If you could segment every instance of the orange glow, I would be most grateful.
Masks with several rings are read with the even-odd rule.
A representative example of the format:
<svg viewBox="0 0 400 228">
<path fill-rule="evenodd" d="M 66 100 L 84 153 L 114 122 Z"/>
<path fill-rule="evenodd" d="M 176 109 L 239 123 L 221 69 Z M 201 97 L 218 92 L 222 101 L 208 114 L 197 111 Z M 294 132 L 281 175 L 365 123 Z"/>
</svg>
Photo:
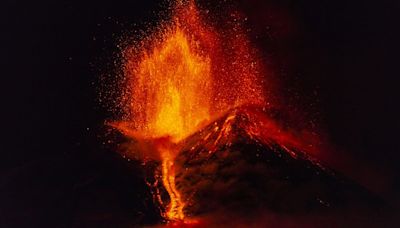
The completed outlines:
<svg viewBox="0 0 400 228">
<path fill-rule="evenodd" d="M 170 197 L 170 203 L 168 206 L 166 213 L 166 217 L 172 220 L 184 220 L 185 216 L 183 212 L 183 209 L 185 205 L 178 190 L 176 189 L 175 182 L 175 171 L 173 167 L 174 163 L 173 161 L 173 157 L 170 151 L 166 150 L 161 152 L 162 154 L 162 177 L 163 183 Z"/>
<path fill-rule="evenodd" d="M 235 23 L 223 33 L 218 32 L 211 26 L 205 23 L 200 12 L 196 7 L 193 1 L 186 2 L 178 1 L 174 10 L 174 16 L 170 22 L 160 25 L 159 32 L 154 35 L 144 39 L 139 45 L 134 45 L 124 51 L 125 60 L 124 71 L 127 81 L 124 97 L 125 102 L 122 106 L 125 111 L 123 121 L 111 124 L 125 134 L 135 139 L 142 138 L 148 139 L 167 138 L 171 144 L 176 143 L 187 137 L 215 117 L 234 107 L 245 104 L 264 104 L 263 85 L 260 80 L 261 68 L 259 63 L 238 23 L 235 15 L 233 15 Z M 175 183 L 174 150 L 156 147 L 161 160 L 162 182 L 170 197 L 168 206 L 162 205 L 165 210 L 164 217 L 170 221 L 188 221 L 184 212 L 185 203 Z"/>
<path fill-rule="evenodd" d="M 135 122 L 137 125 L 138 130 L 142 131 L 144 135 L 154 137 L 172 136 L 177 141 L 194 131 L 197 126 L 204 120 L 208 120 L 210 115 L 209 111 L 211 90 L 211 85 L 210 62 L 209 58 L 197 54 L 187 37 L 181 29 L 177 27 L 167 35 L 160 47 L 155 47 L 150 53 L 146 53 L 135 71 L 134 86 L 133 93 Z"/>
</svg>

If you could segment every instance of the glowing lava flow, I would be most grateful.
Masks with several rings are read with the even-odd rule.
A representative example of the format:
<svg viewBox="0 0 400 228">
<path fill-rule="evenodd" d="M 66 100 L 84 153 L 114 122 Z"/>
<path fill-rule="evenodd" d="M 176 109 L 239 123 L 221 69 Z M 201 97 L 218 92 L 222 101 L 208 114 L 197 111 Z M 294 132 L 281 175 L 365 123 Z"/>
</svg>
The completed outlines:
<svg viewBox="0 0 400 228">
<path fill-rule="evenodd" d="M 211 27 L 204 23 L 193 1 L 186 2 L 178 1 L 174 10 L 174 16 L 170 23 L 162 24 L 157 34 L 146 39 L 138 45 L 126 49 L 124 53 L 125 60 L 124 71 L 127 81 L 124 97 L 125 103 L 121 106 L 126 111 L 122 121 L 111 124 L 129 137 L 149 139 L 168 138 L 170 144 L 176 143 L 193 133 L 212 118 L 238 105 L 251 103 L 256 104 L 263 103 L 264 99 L 261 82 L 257 81 L 260 70 L 257 59 L 252 53 L 248 43 L 238 26 L 234 25 L 228 32 L 229 37 L 218 33 Z M 168 206 L 162 205 L 165 210 L 164 216 L 169 220 L 182 221 L 186 219 L 184 212 L 185 203 L 175 182 L 175 172 L 174 165 L 175 153 L 167 147 L 156 146 L 161 161 L 162 181 L 170 199 Z"/>
<path fill-rule="evenodd" d="M 172 220 L 184 220 L 185 216 L 183 210 L 185 204 L 182 199 L 180 194 L 175 185 L 175 175 L 174 162 L 174 158 L 169 150 L 161 151 L 162 155 L 162 175 L 163 183 L 170 197 L 170 203 L 168 206 L 166 213 L 166 217 Z"/>
</svg>

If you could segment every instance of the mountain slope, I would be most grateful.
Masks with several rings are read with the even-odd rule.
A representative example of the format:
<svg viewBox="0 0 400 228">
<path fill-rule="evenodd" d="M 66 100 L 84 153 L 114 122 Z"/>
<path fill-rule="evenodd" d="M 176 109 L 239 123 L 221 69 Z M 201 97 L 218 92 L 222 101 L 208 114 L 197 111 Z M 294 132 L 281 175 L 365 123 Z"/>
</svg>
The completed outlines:
<svg viewBox="0 0 400 228">
<path fill-rule="evenodd" d="M 178 189 L 187 200 L 185 210 L 188 215 L 201 215 L 219 211 L 228 211 L 233 214 L 245 215 L 267 210 L 275 213 L 286 214 L 303 214 L 316 212 L 320 213 L 345 210 L 352 210 L 360 208 L 379 208 L 382 203 L 363 188 L 326 168 L 313 158 L 303 151 L 304 147 L 289 136 L 285 136 L 274 124 L 268 120 L 261 110 L 249 107 L 235 109 L 186 139 L 180 143 L 181 149 L 175 160 L 176 178 L 176 184 Z"/>
</svg>

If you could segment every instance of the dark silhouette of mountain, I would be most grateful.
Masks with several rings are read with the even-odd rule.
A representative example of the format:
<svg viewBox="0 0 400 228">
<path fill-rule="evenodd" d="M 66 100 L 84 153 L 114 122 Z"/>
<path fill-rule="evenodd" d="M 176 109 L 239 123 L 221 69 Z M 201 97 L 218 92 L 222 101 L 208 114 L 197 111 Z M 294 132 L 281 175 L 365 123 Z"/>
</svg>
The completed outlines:
<svg viewBox="0 0 400 228">
<path fill-rule="evenodd" d="M 176 186 L 185 201 L 185 213 L 189 219 L 193 218 L 199 222 L 188 226 L 207 227 L 381 227 L 394 227 L 393 217 L 389 215 L 392 210 L 376 196 L 354 182 L 327 168 L 320 162 L 305 152 L 306 148 L 295 140 L 270 120 L 264 110 L 254 107 L 242 107 L 232 110 L 175 145 L 180 150 L 175 159 Z M 1 202 L 0 227 L 141 227 L 147 225 L 161 224 L 165 222 L 160 216 L 159 206 L 154 200 L 146 181 L 152 181 L 154 172 L 160 168 L 160 161 L 147 161 L 145 165 L 131 157 L 128 159 L 115 153 L 115 144 L 119 142 L 131 149 L 128 144 L 136 139 L 128 139 L 116 131 L 112 131 L 112 143 L 101 150 L 86 148 L 90 152 L 87 156 L 77 155 L 68 155 L 42 160 L 19 168 L 0 180 Z M 168 199 L 168 195 L 159 181 L 163 198 Z M 185 224 L 173 224 L 180 228 Z"/>
<path fill-rule="evenodd" d="M 319 161 L 303 151 L 294 140 L 284 134 L 280 134 L 273 122 L 268 119 L 262 109 L 254 107 L 241 107 L 231 111 L 180 143 L 181 149 L 175 160 L 176 178 L 176 184 L 183 197 L 188 200 L 184 211 L 191 216 L 206 216 L 211 213 L 222 213 L 237 217 L 242 216 L 246 217 L 265 212 L 288 216 L 295 216 L 312 215 L 319 216 L 345 214 L 363 212 L 379 215 L 385 206 L 382 200 L 372 194 L 361 186 L 322 165 Z"/>
</svg>

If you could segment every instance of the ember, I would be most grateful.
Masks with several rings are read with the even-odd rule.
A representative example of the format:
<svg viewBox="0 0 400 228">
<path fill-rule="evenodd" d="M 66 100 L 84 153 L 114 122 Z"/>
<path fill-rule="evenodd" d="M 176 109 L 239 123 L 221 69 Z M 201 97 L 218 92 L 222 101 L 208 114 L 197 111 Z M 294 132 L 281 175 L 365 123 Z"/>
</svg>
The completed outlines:
<svg viewBox="0 0 400 228">
<path fill-rule="evenodd" d="M 245 104 L 257 104 L 262 105 L 265 101 L 259 76 L 260 70 L 259 64 L 238 24 L 234 25 L 229 34 L 232 39 L 227 40 L 204 22 L 200 13 L 193 1 L 178 1 L 173 8 L 174 15 L 171 21 L 160 25 L 159 33 L 144 40 L 141 46 L 133 46 L 125 51 L 125 75 L 128 79 L 127 89 L 124 95 L 129 105 L 125 107 L 126 115 L 122 121 L 111 124 L 130 137 L 152 139 L 168 137 L 171 144 L 176 143 L 195 132 L 199 127 L 204 126 L 213 118 L 222 114 L 232 108 Z M 168 148 L 157 147 L 161 159 L 162 181 L 169 195 L 170 201 L 169 205 L 164 206 L 166 211 L 164 217 L 169 220 L 185 220 L 184 209 L 185 203 L 175 185 L 174 152 Z"/>
</svg>

